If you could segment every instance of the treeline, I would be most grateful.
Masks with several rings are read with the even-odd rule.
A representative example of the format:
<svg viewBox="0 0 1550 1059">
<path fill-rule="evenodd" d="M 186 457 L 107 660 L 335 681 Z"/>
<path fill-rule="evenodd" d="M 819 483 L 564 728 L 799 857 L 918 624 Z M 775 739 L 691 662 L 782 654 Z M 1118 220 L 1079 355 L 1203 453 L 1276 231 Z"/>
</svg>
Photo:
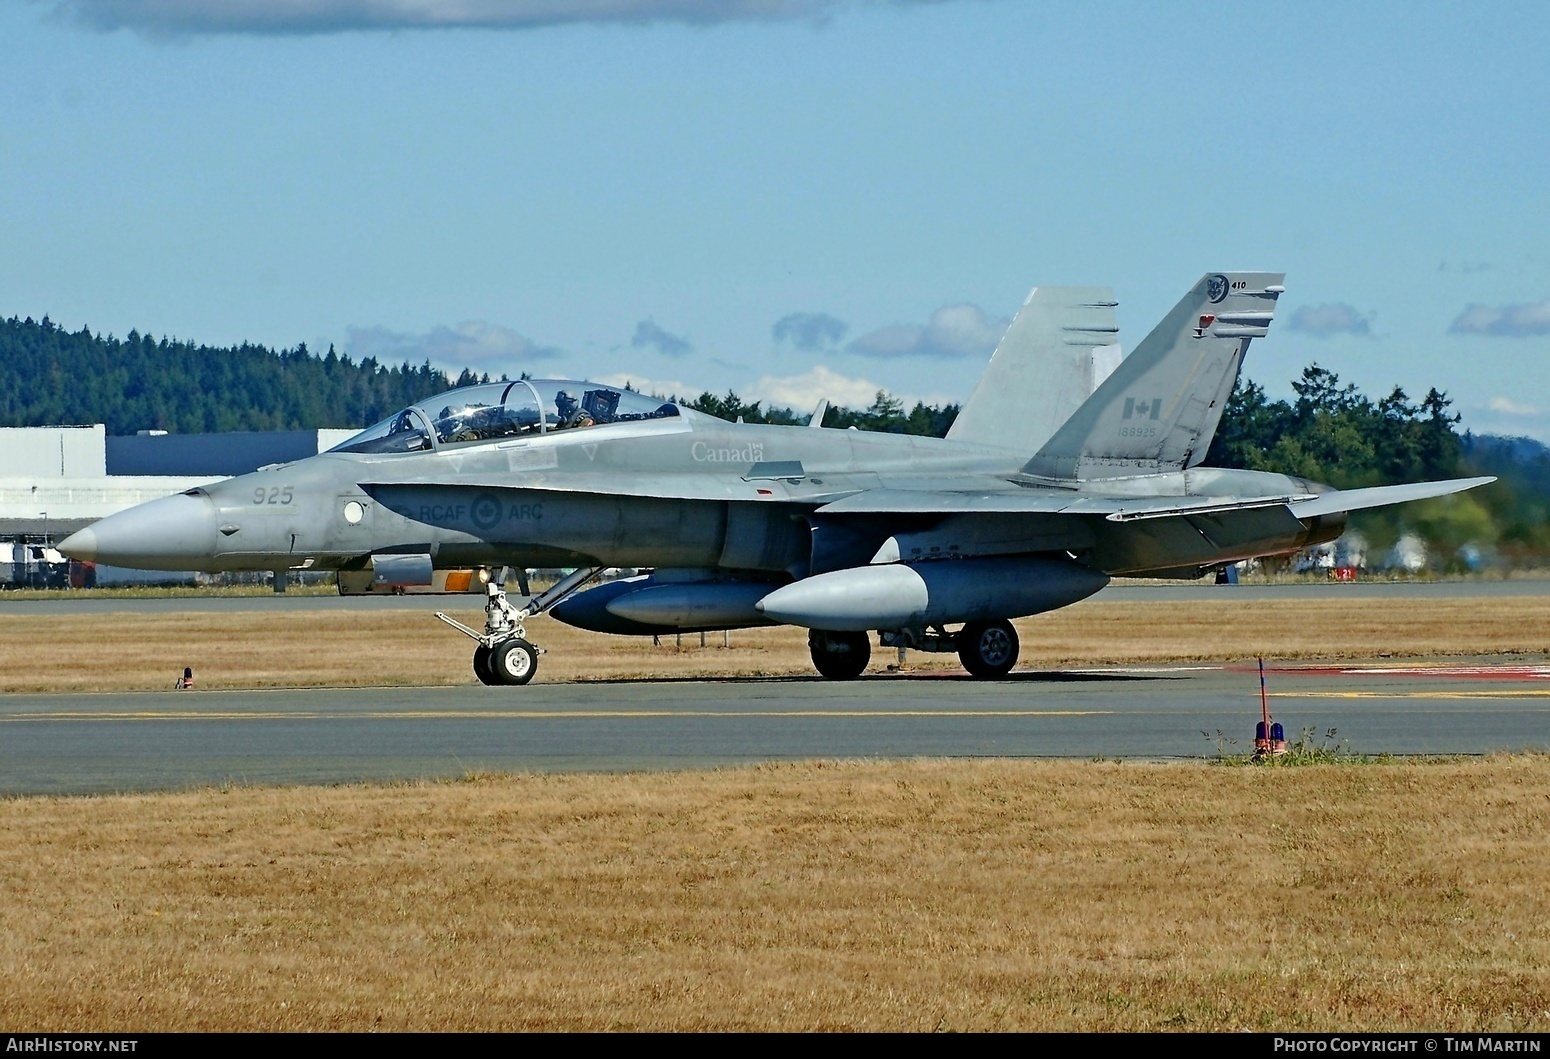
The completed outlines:
<svg viewBox="0 0 1550 1059">
<path fill-rule="evenodd" d="M 1371 549 L 1387 549 L 1404 533 L 1415 533 L 1427 543 L 1434 567 L 1445 569 L 1475 566 L 1496 559 L 1510 565 L 1539 564 L 1550 552 L 1550 451 L 1533 440 L 1461 434 L 1449 398 L 1433 387 L 1416 403 L 1399 387 L 1375 401 L 1330 371 L 1313 364 L 1292 384 L 1294 399 L 1271 401 L 1260 385 L 1241 378 L 1230 397 L 1206 464 L 1278 472 L 1348 488 L 1484 475 L 1497 475 L 1499 482 L 1454 496 L 1365 512 L 1353 516 L 1351 524 L 1367 538 Z"/>
<path fill-rule="evenodd" d="M 1456 428 L 1460 416 L 1450 411 L 1450 400 L 1433 387 L 1417 405 L 1399 386 L 1376 402 L 1360 392 L 1353 383 L 1342 386 L 1336 374 L 1315 364 L 1304 369 L 1301 378 L 1291 383 L 1296 399 L 1270 401 L 1260 385 L 1241 378 L 1231 394 L 1206 460 L 1206 465 L 1280 472 L 1348 488 L 1393 484 L 1455 476 L 1459 470 L 1463 444 Z"/>
<path fill-rule="evenodd" d="M 1501 558 L 1509 565 L 1532 565 L 1542 563 L 1550 556 L 1550 448 L 1533 439 L 1466 434 L 1463 439 L 1463 463 L 1467 473 L 1498 476 L 1499 481 L 1474 492 L 1473 496 L 1490 517 L 1491 537 Z"/>
<path fill-rule="evenodd" d="M 45 317 L 41 322 L 13 318 L 0 322 L 0 425 L 23 426 L 103 422 L 109 434 L 129 434 L 149 428 L 183 433 L 365 426 L 449 385 L 446 375 L 428 364 L 385 366 L 370 358 L 355 362 L 330 350 L 318 357 L 303 344 L 283 351 L 249 343 L 233 347 L 215 347 L 130 333 L 124 339 L 63 330 Z"/>
<path fill-rule="evenodd" d="M 123 339 L 60 328 L 45 317 L 42 321 L 14 318 L 0 321 L 0 426 L 31 426 L 103 422 L 109 435 L 152 429 L 186 433 L 368 426 L 419 400 L 452 387 L 491 381 L 466 369 L 455 379 L 426 363 L 384 365 L 369 357 L 356 362 L 332 349 L 320 357 L 302 344 L 281 351 L 250 343 L 223 348 L 131 333 Z M 958 405 L 904 407 L 902 402 L 880 391 L 868 409 L 829 408 L 825 426 L 943 436 L 958 412 Z M 724 419 L 785 424 L 806 423 L 808 414 L 745 403 L 734 392 L 719 398 L 708 392 L 685 404 Z"/>
</svg>

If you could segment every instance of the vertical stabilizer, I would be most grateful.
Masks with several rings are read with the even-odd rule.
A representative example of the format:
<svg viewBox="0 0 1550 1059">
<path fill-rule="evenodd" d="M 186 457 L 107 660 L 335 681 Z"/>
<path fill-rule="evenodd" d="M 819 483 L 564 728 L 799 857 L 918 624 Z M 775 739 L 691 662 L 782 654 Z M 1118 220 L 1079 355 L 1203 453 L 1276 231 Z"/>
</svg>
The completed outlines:
<svg viewBox="0 0 1550 1059">
<path fill-rule="evenodd" d="M 946 436 L 950 440 L 1005 447 L 1027 453 L 1035 453 L 1090 395 L 1119 358 L 1113 290 L 1094 287 L 1037 287 L 1032 291 L 1002 339 L 973 392 Z"/>
<path fill-rule="evenodd" d="M 1278 273 L 1208 273 L 1053 435 L 1024 468 L 1027 473 L 1047 478 L 1086 479 L 1146 474 L 1195 466 L 1205 458 L 1250 339 L 1267 334 L 1284 276 Z"/>
</svg>

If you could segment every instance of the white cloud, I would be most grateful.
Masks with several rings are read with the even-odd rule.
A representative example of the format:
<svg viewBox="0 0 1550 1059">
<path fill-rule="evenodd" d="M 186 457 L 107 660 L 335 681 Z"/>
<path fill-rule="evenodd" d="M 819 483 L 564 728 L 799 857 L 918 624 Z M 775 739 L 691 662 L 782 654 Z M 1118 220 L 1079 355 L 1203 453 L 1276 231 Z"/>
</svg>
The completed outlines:
<svg viewBox="0 0 1550 1059">
<path fill-rule="evenodd" d="M 818 18 L 846 4 L 846 0 L 54 0 L 54 14 L 103 31 L 127 28 L 154 35 L 239 34 L 305 35 L 353 31 L 468 28 L 521 30 L 568 23 L 656 23 L 710 24 L 743 21 Z"/>
<path fill-rule="evenodd" d="M 1535 407 L 1515 402 L 1505 397 L 1499 396 L 1490 399 L 1486 406 L 1492 411 L 1508 415 L 1523 416 L 1537 415 L 1540 411 Z"/>
<path fill-rule="evenodd" d="M 541 346 L 513 329 L 483 321 L 465 321 L 454 326 L 438 325 L 421 334 L 395 332 L 379 326 L 347 329 L 344 345 L 345 352 L 358 359 L 373 357 L 387 366 L 407 361 L 417 365 L 426 360 L 455 376 L 464 368 L 498 377 L 502 372 L 513 378 L 538 362 L 564 356 L 559 349 Z"/>
<path fill-rule="evenodd" d="M 691 400 L 700 390 L 691 388 L 679 380 L 658 380 L 631 373 L 613 373 L 596 377 L 592 380 L 608 386 L 626 388 L 648 396 L 670 397 L 675 396 Z"/>
<path fill-rule="evenodd" d="M 766 407 L 789 407 L 797 411 L 810 410 L 821 399 L 826 399 L 833 405 L 864 408 L 871 405 L 877 393 L 882 387 L 871 381 L 841 375 L 820 364 L 803 374 L 781 377 L 766 375 L 757 380 L 749 389 L 748 398 L 765 402 Z"/>
<path fill-rule="evenodd" d="M 1451 325 L 1449 331 L 1455 334 L 1479 334 L 1499 336 L 1520 337 L 1550 333 L 1550 299 L 1537 303 L 1490 306 L 1474 304 L 1467 307 Z"/>
<path fill-rule="evenodd" d="M 934 311 L 925 325 L 893 324 L 880 328 L 858 338 L 849 345 L 848 350 L 870 356 L 988 357 L 1008 327 L 1010 319 L 990 316 L 971 302 L 942 306 Z"/>
<path fill-rule="evenodd" d="M 1370 316 L 1345 303 L 1333 303 L 1299 307 L 1292 315 L 1288 325 L 1290 330 L 1308 334 L 1321 338 L 1336 334 L 1370 335 Z"/>
</svg>

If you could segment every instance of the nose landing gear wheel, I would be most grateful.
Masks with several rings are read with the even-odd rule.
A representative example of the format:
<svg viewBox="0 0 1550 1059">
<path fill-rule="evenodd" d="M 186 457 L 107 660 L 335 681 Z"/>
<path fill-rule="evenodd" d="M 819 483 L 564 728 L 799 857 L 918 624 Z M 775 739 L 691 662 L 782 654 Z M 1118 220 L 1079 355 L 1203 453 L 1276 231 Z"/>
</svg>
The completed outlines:
<svg viewBox="0 0 1550 1059">
<path fill-rule="evenodd" d="M 484 685 L 493 685 L 501 683 L 489 667 L 492 649 L 481 644 L 476 647 L 473 657 L 473 668 L 476 676 Z"/>
<path fill-rule="evenodd" d="M 968 623 L 957 633 L 955 639 L 961 663 L 970 674 L 979 678 L 994 678 L 1006 675 L 1016 663 L 1019 651 L 1019 639 L 1010 621 L 1001 621 Z"/>
<path fill-rule="evenodd" d="M 866 667 L 870 658 L 870 643 L 867 634 L 862 632 L 826 632 L 815 630 L 810 632 L 809 641 L 810 652 L 814 665 L 822 676 L 834 680 L 850 680 L 859 677 Z"/>
<path fill-rule="evenodd" d="M 525 639 L 524 621 L 555 606 L 602 572 L 603 567 L 577 568 L 548 589 L 529 599 L 519 609 L 510 602 L 503 586 L 504 574 L 486 578 L 485 628 L 482 632 L 443 612 L 436 612 L 436 618 L 477 642 L 473 660 L 475 675 L 485 684 L 526 685 L 536 673 L 539 649 Z M 519 574 L 519 582 L 525 590 L 527 581 Z"/>
<path fill-rule="evenodd" d="M 508 685 L 524 685 L 532 679 L 537 669 L 537 649 L 530 643 L 522 639 L 512 638 L 497 644 L 490 652 L 487 667 L 496 683 Z"/>
</svg>

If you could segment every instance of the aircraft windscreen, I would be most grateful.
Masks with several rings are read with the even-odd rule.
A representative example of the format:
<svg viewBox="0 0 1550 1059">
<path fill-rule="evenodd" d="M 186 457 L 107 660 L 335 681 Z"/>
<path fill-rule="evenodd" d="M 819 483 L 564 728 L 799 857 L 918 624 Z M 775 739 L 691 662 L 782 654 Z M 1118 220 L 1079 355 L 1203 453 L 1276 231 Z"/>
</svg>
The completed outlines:
<svg viewBox="0 0 1550 1059">
<path fill-rule="evenodd" d="M 429 399 L 421 405 L 430 413 L 438 444 L 443 445 L 521 436 L 541 433 L 543 428 L 537 392 L 526 380 L 461 388 Z"/>
<path fill-rule="evenodd" d="M 431 448 L 430 435 L 419 413 L 412 409 L 405 409 L 382 421 L 329 450 L 333 452 L 382 453 L 399 453 L 425 451 Z"/>
<path fill-rule="evenodd" d="M 498 439 L 529 436 L 561 430 L 675 417 L 680 414 L 676 404 L 616 387 L 572 380 L 518 380 L 464 387 L 443 393 L 392 416 L 330 450 L 336 452 L 389 453 L 415 452 L 432 449 L 432 432 L 438 447 Z"/>
</svg>

